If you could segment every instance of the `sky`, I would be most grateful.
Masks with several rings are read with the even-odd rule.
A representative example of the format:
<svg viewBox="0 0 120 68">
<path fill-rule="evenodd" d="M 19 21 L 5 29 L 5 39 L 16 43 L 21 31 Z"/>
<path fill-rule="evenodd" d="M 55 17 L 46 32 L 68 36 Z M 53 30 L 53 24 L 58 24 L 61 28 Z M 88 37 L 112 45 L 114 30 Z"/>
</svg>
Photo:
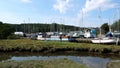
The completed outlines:
<svg viewBox="0 0 120 68">
<path fill-rule="evenodd" d="M 69 25 L 77 26 L 82 27 L 98 27 L 102 25 L 103 23 L 107 23 L 112 24 L 112 23 L 120 18 L 120 0 L 0 0 L 0 21 L 4 22 L 5 23 L 17 24 L 26 23 L 44 23 L 48 24 L 55 23 Z"/>
</svg>

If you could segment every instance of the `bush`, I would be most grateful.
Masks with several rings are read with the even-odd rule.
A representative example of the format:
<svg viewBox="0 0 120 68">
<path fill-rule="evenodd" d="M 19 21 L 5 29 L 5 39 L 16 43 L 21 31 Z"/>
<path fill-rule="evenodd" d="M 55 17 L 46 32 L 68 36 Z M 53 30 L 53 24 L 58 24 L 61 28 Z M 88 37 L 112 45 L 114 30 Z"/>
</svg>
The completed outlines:
<svg viewBox="0 0 120 68">
<path fill-rule="evenodd" d="M 21 36 L 17 35 L 11 34 L 13 35 L 10 35 L 6 38 L 9 39 L 20 39 L 20 37 Z"/>
</svg>

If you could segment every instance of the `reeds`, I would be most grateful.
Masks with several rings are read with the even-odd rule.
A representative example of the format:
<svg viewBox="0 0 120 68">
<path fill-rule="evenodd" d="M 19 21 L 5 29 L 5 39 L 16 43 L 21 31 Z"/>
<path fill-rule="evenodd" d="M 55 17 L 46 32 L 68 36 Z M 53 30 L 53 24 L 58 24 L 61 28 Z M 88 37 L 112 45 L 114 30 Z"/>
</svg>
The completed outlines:
<svg viewBox="0 0 120 68">
<path fill-rule="evenodd" d="M 87 66 L 77 63 L 74 62 L 65 58 L 61 59 L 57 59 L 51 60 L 36 60 L 22 61 L 8 61 L 0 62 L 0 68 L 87 68 Z"/>
<path fill-rule="evenodd" d="M 107 63 L 107 67 L 105 68 L 119 68 L 120 66 L 120 60 L 115 60 L 117 61 L 114 61 Z"/>
</svg>

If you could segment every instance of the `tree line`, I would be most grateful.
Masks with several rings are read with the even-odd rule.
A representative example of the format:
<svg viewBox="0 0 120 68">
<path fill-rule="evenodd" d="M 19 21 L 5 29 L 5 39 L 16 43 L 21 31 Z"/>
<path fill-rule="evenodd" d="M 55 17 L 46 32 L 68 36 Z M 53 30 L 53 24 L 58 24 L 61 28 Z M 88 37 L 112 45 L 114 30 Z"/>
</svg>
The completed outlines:
<svg viewBox="0 0 120 68">
<path fill-rule="evenodd" d="M 31 33 L 47 32 L 64 32 L 75 31 L 82 30 L 85 28 L 82 28 L 74 26 L 61 24 L 54 23 L 50 24 L 46 24 L 36 23 L 31 23 L 17 24 L 10 24 L 4 23 L 0 21 L 0 39 L 5 39 L 9 36 L 13 34 L 14 32 L 18 32 Z M 116 21 L 111 25 L 112 32 L 113 31 L 115 31 L 120 32 L 120 19 Z M 108 23 L 104 23 L 104 25 L 103 23 L 101 27 L 103 32 L 105 35 L 108 31 L 109 33 L 109 27 Z"/>
<path fill-rule="evenodd" d="M 114 31 L 120 32 L 120 19 L 116 21 L 112 24 L 111 28 L 113 32 Z"/>
<path fill-rule="evenodd" d="M 32 33 L 45 32 L 58 32 L 67 31 L 65 32 L 70 31 L 80 30 L 79 29 L 79 27 L 71 26 L 70 25 L 58 24 L 54 23 L 50 24 L 38 24 L 32 23 L 34 24 L 30 23 L 25 23 L 27 24 L 13 24 L 15 31 L 21 31 L 25 33 Z"/>
<path fill-rule="evenodd" d="M 110 31 L 110 28 L 112 32 L 120 32 L 120 19 L 116 21 L 111 25 L 108 24 L 110 23 L 105 23 L 101 25 L 102 33 L 105 34 Z"/>
<path fill-rule="evenodd" d="M 13 26 L 9 24 L 1 22 L 0 23 L 0 39 L 6 39 L 10 34 L 11 36 L 11 32 L 12 33 L 15 31 Z"/>
<path fill-rule="evenodd" d="M 5 39 L 9 36 L 13 34 L 14 32 L 18 32 L 31 33 L 47 32 L 61 32 L 65 31 L 66 32 L 71 31 L 75 31 L 79 30 L 79 27 L 67 25 L 54 23 L 50 24 L 46 24 L 36 23 L 31 23 L 17 24 L 9 24 L 1 22 L 0 23 L 0 39 Z"/>
</svg>

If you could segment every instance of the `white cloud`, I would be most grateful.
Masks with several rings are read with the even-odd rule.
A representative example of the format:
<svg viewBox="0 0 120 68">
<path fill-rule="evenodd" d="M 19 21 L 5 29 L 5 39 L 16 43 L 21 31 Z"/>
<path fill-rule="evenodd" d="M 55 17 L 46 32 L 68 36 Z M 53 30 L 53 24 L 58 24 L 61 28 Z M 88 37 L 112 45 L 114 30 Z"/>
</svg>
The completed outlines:
<svg viewBox="0 0 120 68">
<path fill-rule="evenodd" d="M 60 13 L 67 13 L 65 12 L 69 9 L 70 5 L 70 0 L 58 0 L 55 2 L 57 3 L 53 5 L 53 7 L 55 10 L 59 10 Z"/>
<path fill-rule="evenodd" d="M 26 3 L 31 3 L 33 1 L 29 0 L 21 0 L 21 2 Z"/>
<path fill-rule="evenodd" d="M 81 9 L 78 15 L 78 16 L 82 16 L 81 15 L 83 11 L 83 14 L 87 13 L 86 14 L 91 11 L 101 8 L 102 10 L 111 9 L 109 8 L 114 8 L 116 5 L 116 3 L 114 3 L 110 0 L 86 0 L 86 2 L 84 8 Z"/>
</svg>

